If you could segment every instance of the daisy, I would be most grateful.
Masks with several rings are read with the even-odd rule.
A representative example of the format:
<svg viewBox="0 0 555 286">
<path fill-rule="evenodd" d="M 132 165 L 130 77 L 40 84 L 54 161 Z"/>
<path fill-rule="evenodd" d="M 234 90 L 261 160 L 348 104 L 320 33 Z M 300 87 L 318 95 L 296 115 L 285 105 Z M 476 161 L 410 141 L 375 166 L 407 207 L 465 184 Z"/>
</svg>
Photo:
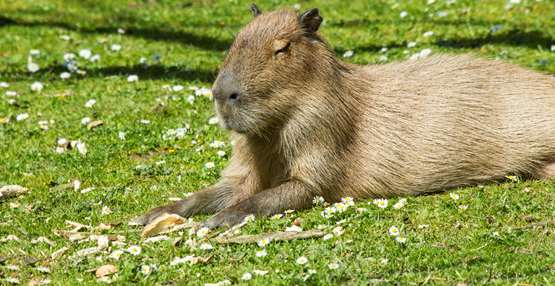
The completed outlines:
<svg viewBox="0 0 555 286">
<path fill-rule="evenodd" d="M 426 37 L 430 37 L 434 35 L 434 32 L 432 31 L 428 31 L 424 33 L 423 36 Z"/>
<path fill-rule="evenodd" d="M 7 96 L 12 96 L 10 97 L 17 96 L 17 93 L 18 92 L 9 90 L 5 92 L 6 97 Z"/>
<path fill-rule="evenodd" d="M 212 250 L 213 248 L 213 246 L 209 243 L 202 243 L 199 247 L 199 249 L 204 250 Z"/>
<path fill-rule="evenodd" d="M 85 103 L 85 107 L 90 108 L 96 104 L 96 100 L 95 99 L 91 99 L 89 100 Z"/>
<path fill-rule="evenodd" d="M 399 18 L 406 18 L 404 17 L 408 16 L 408 12 L 404 11 L 402 11 L 399 16 L 401 17 Z"/>
<path fill-rule="evenodd" d="M 334 270 L 339 268 L 339 264 L 337 263 L 329 263 L 328 266 L 329 269 Z"/>
<path fill-rule="evenodd" d="M 79 51 L 79 56 L 85 59 L 89 59 L 91 57 L 92 53 L 90 49 L 83 49 Z"/>
<path fill-rule="evenodd" d="M 141 252 L 141 247 L 137 245 L 132 245 L 126 250 L 131 254 L 136 256 L 139 255 Z"/>
<path fill-rule="evenodd" d="M 171 87 L 172 91 L 177 92 L 181 91 L 185 88 L 181 85 L 176 85 Z"/>
<path fill-rule="evenodd" d="M 43 88 L 44 87 L 42 83 L 40 82 L 35 82 L 30 86 L 32 87 L 30 87 L 32 91 L 35 91 L 40 92 Z"/>
<path fill-rule="evenodd" d="M 399 243 L 404 244 L 406 241 L 406 237 L 398 236 L 394 238 L 396 239 L 395 240 Z"/>
<path fill-rule="evenodd" d="M 119 132 L 118 133 L 118 138 L 121 140 L 125 140 L 126 138 L 126 133 L 121 131 Z"/>
<path fill-rule="evenodd" d="M 267 271 L 254 269 L 253 272 L 255 275 L 262 276 L 266 275 L 269 272 Z"/>
<path fill-rule="evenodd" d="M 248 272 L 247 272 L 243 274 L 241 278 L 243 280 L 248 281 L 246 280 L 251 280 L 252 278 L 252 274 Z"/>
<path fill-rule="evenodd" d="M 396 203 L 393 206 L 394 209 L 399 209 L 403 208 L 406 204 L 407 203 L 407 199 L 403 198 L 401 199 Z"/>
<path fill-rule="evenodd" d="M 25 120 L 29 118 L 29 114 L 27 113 L 23 113 L 16 116 L 16 121 L 21 121 Z"/>
<path fill-rule="evenodd" d="M 67 72 L 63 72 L 60 74 L 60 78 L 64 80 L 67 79 L 69 79 L 71 76 L 71 74 Z"/>
<path fill-rule="evenodd" d="M 325 200 L 322 196 L 318 196 L 314 197 L 313 201 L 312 201 L 314 205 L 324 205 L 322 204 L 326 201 Z"/>
<path fill-rule="evenodd" d="M 263 257 L 267 256 L 267 253 L 265 249 L 264 249 L 260 251 L 257 251 L 255 254 L 256 257 Z"/>
<path fill-rule="evenodd" d="M 259 247 L 264 247 L 270 243 L 271 241 L 271 239 L 269 238 L 265 238 L 263 239 L 258 241 L 257 243 Z"/>
<path fill-rule="evenodd" d="M 452 199 L 456 201 L 460 199 L 460 196 L 456 193 L 450 193 L 449 195 L 451 199 Z"/>
<path fill-rule="evenodd" d="M 112 252 L 108 257 L 115 260 L 119 260 L 121 256 L 124 252 L 125 251 L 120 250 L 116 250 Z"/>
<path fill-rule="evenodd" d="M 399 228 L 396 226 L 391 226 L 388 231 L 389 235 L 394 236 L 399 236 L 400 232 Z"/>
<path fill-rule="evenodd" d="M 197 237 L 200 238 L 204 238 L 210 231 L 210 229 L 206 227 L 203 227 L 199 229 L 196 233 Z"/>
<path fill-rule="evenodd" d="M 27 65 L 27 68 L 29 72 L 34 73 L 38 71 L 40 69 L 39 65 L 33 62 L 29 62 Z"/>
<path fill-rule="evenodd" d="M 9 83 L 5 82 L 0 82 L 0 86 L 1 88 L 5 88 L 9 87 Z"/>
<path fill-rule="evenodd" d="M 220 151 L 217 152 L 217 155 L 220 157 L 224 157 L 226 155 L 225 151 L 220 150 Z"/>
<path fill-rule="evenodd" d="M 91 122 L 91 118 L 89 117 L 85 117 L 81 119 L 81 123 L 82 125 L 86 125 L 90 123 Z"/>
<path fill-rule="evenodd" d="M 139 79 L 137 75 L 129 75 L 127 79 L 128 82 L 137 82 Z"/>
<path fill-rule="evenodd" d="M 146 276 L 148 276 L 152 271 L 152 267 L 148 265 L 142 265 L 141 268 L 141 273 Z"/>
<path fill-rule="evenodd" d="M 96 54 L 92 56 L 89 60 L 92 62 L 98 62 L 100 59 L 100 55 L 98 54 Z"/>
<path fill-rule="evenodd" d="M 66 62 L 68 62 L 74 60 L 76 56 L 74 55 L 76 54 L 70 53 L 65 53 L 63 57 Z"/>
<path fill-rule="evenodd" d="M 297 257 L 296 262 L 298 264 L 303 265 L 308 263 L 308 259 L 304 256 L 302 256 L 298 258 Z"/>
<path fill-rule="evenodd" d="M 388 200 L 386 199 L 375 199 L 373 202 L 374 204 L 380 208 L 384 209 L 387 208 L 388 204 Z"/>
<path fill-rule="evenodd" d="M 112 44 L 110 47 L 111 50 L 115 52 L 117 52 L 121 50 L 121 45 L 117 44 Z"/>
<path fill-rule="evenodd" d="M 215 167 L 215 163 L 213 162 L 209 162 L 205 163 L 204 167 L 207 169 L 213 169 Z"/>
<path fill-rule="evenodd" d="M 151 124 L 150 123 L 152 122 L 150 120 L 142 119 L 138 122 L 145 125 Z"/>
<path fill-rule="evenodd" d="M 351 50 L 349 50 L 347 51 L 343 54 L 344 59 L 345 58 L 349 58 L 353 56 L 354 54 L 355 53 Z"/>
</svg>

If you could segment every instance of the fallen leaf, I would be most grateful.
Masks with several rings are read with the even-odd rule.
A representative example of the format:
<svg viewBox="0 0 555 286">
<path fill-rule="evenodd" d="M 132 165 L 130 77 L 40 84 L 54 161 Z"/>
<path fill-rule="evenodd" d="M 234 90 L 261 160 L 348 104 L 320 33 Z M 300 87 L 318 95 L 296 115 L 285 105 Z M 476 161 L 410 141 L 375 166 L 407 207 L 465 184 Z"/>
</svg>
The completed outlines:
<svg viewBox="0 0 555 286">
<path fill-rule="evenodd" d="M 27 188 L 17 185 L 8 185 L 0 187 L 0 200 L 21 195 L 27 193 L 29 190 Z"/>
<path fill-rule="evenodd" d="M 113 265 L 109 264 L 101 266 L 96 270 L 96 272 L 95 273 L 97 278 L 99 278 L 110 275 L 117 272 L 117 268 Z"/>
<path fill-rule="evenodd" d="M 275 232 L 256 235 L 246 235 L 230 237 L 218 237 L 214 240 L 218 243 L 228 244 L 233 243 L 241 244 L 248 243 L 256 243 L 261 240 L 266 239 L 273 241 L 287 241 L 297 239 L 305 239 L 315 237 L 321 237 L 325 235 L 325 231 L 313 229 L 315 230 L 302 231 L 300 232 Z"/>
<path fill-rule="evenodd" d="M 164 214 L 159 217 L 146 226 L 143 230 L 141 234 L 142 238 L 153 236 L 162 232 L 170 230 L 173 226 L 184 225 L 187 221 L 186 219 L 178 215 L 174 214 Z"/>
<path fill-rule="evenodd" d="M 60 249 L 56 251 L 51 254 L 51 259 L 54 260 L 55 260 L 60 257 L 64 255 L 63 254 L 68 250 L 68 247 L 64 247 L 60 248 Z"/>
<path fill-rule="evenodd" d="M 105 123 L 101 120 L 96 120 L 94 121 L 93 121 L 87 124 L 87 129 L 91 130 L 95 128 L 104 124 Z"/>
</svg>

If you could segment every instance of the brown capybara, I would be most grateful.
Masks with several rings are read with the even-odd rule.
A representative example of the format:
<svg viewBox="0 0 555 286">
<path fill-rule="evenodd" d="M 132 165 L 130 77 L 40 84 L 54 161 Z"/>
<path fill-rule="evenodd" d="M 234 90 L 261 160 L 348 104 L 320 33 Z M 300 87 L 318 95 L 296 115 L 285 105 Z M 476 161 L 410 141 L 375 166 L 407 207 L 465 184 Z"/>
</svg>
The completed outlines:
<svg viewBox="0 0 555 286">
<path fill-rule="evenodd" d="M 239 223 L 248 215 L 267 216 L 289 209 L 310 208 L 314 197 L 321 196 L 331 203 L 347 196 L 357 199 L 422 194 L 502 179 L 508 175 L 522 175 L 543 178 L 555 175 L 555 78 L 550 76 L 498 61 L 479 59 L 469 56 L 437 56 L 397 63 L 374 66 L 361 66 L 345 63 L 339 60 L 317 31 L 322 21 L 317 8 L 298 15 L 295 11 L 284 10 L 262 13 L 253 5 L 254 18 L 237 36 L 213 86 L 215 105 L 222 126 L 229 130 L 235 143 L 232 157 L 219 182 L 181 201 L 154 209 L 139 219 L 139 223 L 147 223 L 163 213 L 174 213 L 187 217 L 200 213 L 207 214 L 218 213 L 205 223 L 210 228 Z"/>
</svg>

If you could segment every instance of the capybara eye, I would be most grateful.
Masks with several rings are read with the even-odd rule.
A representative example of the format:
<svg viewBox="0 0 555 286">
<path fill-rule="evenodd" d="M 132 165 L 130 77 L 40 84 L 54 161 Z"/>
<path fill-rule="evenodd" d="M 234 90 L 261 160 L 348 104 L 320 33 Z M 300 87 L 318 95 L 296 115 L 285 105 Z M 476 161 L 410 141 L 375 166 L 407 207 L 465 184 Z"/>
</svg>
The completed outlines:
<svg viewBox="0 0 555 286">
<path fill-rule="evenodd" d="M 274 55 L 276 56 L 282 53 L 285 53 L 289 50 L 291 42 L 283 40 L 277 40 L 279 41 L 275 41 L 273 46 L 274 50 Z"/>
</svg>

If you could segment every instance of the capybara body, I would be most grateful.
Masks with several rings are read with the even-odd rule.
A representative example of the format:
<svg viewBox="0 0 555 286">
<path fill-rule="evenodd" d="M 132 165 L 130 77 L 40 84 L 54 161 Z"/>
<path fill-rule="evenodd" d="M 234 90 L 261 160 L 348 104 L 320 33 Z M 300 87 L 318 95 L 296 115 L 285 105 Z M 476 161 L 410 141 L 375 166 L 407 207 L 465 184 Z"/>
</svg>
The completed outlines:
<svg viewBox="0 0 555 286">
<path fill-rule="evenodd" d="M 317 32 L 322 19 L 316 8 L 299 15 L 293 11 L 281 10 L 263 14 L 253 5 L 254 18 L 236 37 L 213 88 L 216 109 L 222 126 L 230 130 L 235 143 L 232 157 L 219 182 L 182 201 L 154 209 L 138 220 L 144 224 L 165 212 L 189 216 L 199 213 L 219 213 L 207 221 L 207 227 L 237 224 L 248 214 L 269 215 L 289 209 L 310 208 L 314 197 L 321 196 L 331 203 L 347 196 L 357 199 L 423 194 L 502 179 L 509 175 L 522 175 L 543 178 L 555 175 L 555 78 L 499 61 L 478 59 L 471 56 L 433 56 L 422 59 L 375 66 L 357 66 L 340 61 Z"/>
</svg>

